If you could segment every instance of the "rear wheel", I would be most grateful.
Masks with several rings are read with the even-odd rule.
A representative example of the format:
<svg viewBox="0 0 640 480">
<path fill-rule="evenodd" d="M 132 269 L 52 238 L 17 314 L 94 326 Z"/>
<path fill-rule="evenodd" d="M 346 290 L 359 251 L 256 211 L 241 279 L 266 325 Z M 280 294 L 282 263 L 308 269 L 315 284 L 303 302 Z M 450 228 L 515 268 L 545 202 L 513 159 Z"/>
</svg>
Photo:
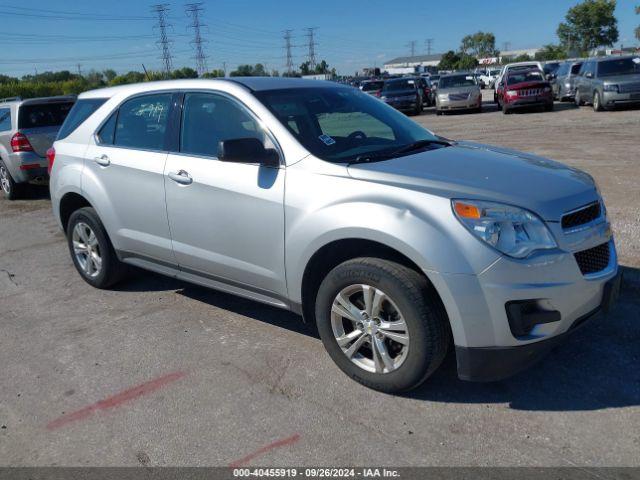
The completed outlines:
<svg viewBox="0 0 640 480">
<path fill-rule="evenodd" d="M 104 289 L 112 286 L 122 279 L 126 270 L 125 265 L 120 262 L 101 222 L 94 208 L 84 207 L 72 213 L 68 223 L 67 232 L 68 244 L 72 259 L 76 268 L 84 280 L 94 287 Z"/>
<path fill-rule="evenodd" d="M 12 177 L 6 166 L 2 160 L 0 160 L 0 187 L 2 190 L 4 197 L 8 200 L 14 200 L 18 198 L 22 192 L 22 185 L 15 182 Z"/>
<path fill-rule="evenodd" d="M 385 392 L 401 392 L 417 387 L 438 368 L 445 356 L 450 336 L 446 318 L 438 301 L 436 292 L 422 275 L 400 264 L 375 258 L 358 258 L 342 263 L 331 271 L 323 281 L 318 291 L 315 308 L 318 330 L 325 347 L 337 366 L 350 377 L 368 387 Z"/>
</svg>

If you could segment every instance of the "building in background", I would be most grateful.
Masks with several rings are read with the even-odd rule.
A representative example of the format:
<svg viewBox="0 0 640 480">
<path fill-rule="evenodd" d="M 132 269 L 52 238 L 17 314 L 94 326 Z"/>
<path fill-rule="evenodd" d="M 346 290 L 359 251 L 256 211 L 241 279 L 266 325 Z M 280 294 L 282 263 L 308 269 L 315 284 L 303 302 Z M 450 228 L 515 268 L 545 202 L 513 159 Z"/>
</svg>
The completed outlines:
<svg viewBox="0 0 640 480">
<path fill-rule="evenodd" d="M 437 67 L 442 57 L 442 54 L 433 54 L 429 55 L 421 55 L 401 57 L 396 58 L 389 61 L 384 64 L 384 71 L 391 75 L 398 74 L 407 74 L 429 72 L 433 72 L 437 71 Z"/>
</svg>

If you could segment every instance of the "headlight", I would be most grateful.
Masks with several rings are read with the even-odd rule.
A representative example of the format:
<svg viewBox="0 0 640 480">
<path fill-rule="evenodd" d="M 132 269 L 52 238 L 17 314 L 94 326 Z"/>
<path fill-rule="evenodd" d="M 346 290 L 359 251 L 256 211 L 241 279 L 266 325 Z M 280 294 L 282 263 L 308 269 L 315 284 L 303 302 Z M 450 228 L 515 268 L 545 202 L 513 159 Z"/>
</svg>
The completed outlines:
<svg viewBox="0 0 640 480">
<path fill-rule="evenodd" d="M 506 92 L 506 95 L 509 96 L 517 96 L 518 94 L 518 92 L 514 90 L 510 90 Z"/>
<path fill-rule="evenodd" d="M 472 200 L 453 200 L 452 205 L 454 213 L 460 222 L 475 236 L 506 255 L 517 258 L 525 258 L 536 250 L 551 249 L 557 246 L 552 234 L 542 220 L 536 215 L 522 208 L 498 203 Z"/>
<path fill-rule="evenodd" d="M 608 84 L 604 85 L 604 91 L 610 92 L 614 92 L 618 93 L 619 92 L 619 88 L 618 85 L 614 84 Z"/>
<path fill-rule="evenodd" d="M 568 89 L 572 87 L 572 84 L 569 82 L 565 82 L 565 84 L 564 84 L 567 89 L 568 87 Z"/>
<path fill-rule="evenodd" d="M 382 95 L 380 98 L 382 101 L 386 101 L 387 100 L 387 96 Z"/>
<path fill-rule="evenodd" d="M 448 99 L 448 95 L 446 94 L 439 94 L 438 97 L 440 100 L 446 100 Z"/>
</svg>

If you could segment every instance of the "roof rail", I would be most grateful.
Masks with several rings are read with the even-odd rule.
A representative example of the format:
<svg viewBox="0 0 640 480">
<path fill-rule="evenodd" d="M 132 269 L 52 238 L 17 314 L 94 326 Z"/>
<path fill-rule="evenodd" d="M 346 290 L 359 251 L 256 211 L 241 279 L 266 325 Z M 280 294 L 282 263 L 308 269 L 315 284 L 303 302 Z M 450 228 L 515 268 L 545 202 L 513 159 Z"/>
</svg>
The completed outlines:
<svg viewBox="0 0 640 480">
<path fill-rule="evenodd" d="M 20 101 L 23 99 L 19 96 L 16 96 L 14 97 L 1 98 L 0 100 L 0 103 L 3 103 L 15 101 Z"/>
</svg>

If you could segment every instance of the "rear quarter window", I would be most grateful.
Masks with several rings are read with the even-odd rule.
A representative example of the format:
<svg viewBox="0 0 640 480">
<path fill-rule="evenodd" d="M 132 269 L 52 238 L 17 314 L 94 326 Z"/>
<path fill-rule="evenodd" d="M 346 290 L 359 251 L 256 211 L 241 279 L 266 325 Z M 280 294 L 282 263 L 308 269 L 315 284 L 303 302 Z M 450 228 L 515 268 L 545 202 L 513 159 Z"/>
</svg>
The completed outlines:
<svg viewBox="0 0 640 480">
<path fill-rule="evenodd" d="M 101 106 L 108 100 L 105 98 L 93 98 L 89 99 L 81 99 L 76 102 L 71 109 L 66 117 L 58 134 L 57 139 L 59 140 L 67 137 L 74 131 L 90 116 Z"/>
<path fill-rule="evenodd" d="M 7 131 L 11 130 L 11 110 L 8 108 L 0 108 L 0 132 Z"/>
<path fill-rule="evenodd" d="M 58 126 L 62 125 L 73 106 L 74 102 L 63 102 L 59 103 L 29 104 L 20 106 L 18 117 L 18 129 L 24 129 L 46 127 Z"/>
</svg>

